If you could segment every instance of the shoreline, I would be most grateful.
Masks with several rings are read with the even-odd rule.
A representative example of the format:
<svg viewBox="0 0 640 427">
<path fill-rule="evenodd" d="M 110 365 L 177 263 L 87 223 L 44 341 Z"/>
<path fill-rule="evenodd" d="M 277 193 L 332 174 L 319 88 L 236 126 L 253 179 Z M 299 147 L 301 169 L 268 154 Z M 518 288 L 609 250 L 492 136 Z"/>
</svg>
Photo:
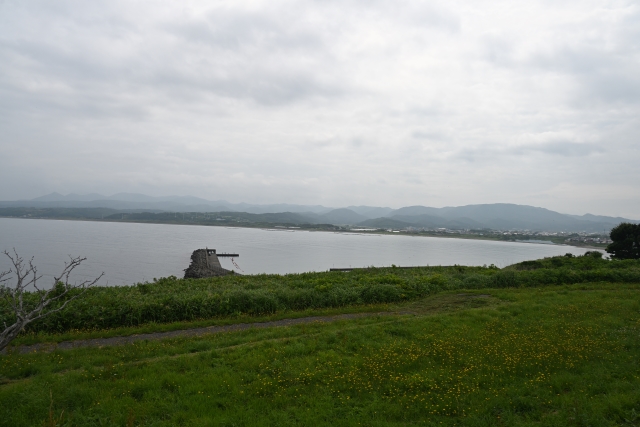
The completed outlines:
<svg viewBox="0 0 640 427">
<path fill-rule="evenodd" d="M 273 231 L 279 231 L 294 232 L 298 231 L 313 232 L 325 232 L 345 234 L 393 236 L 426 237 L 454 239 L 492 241 L 510 243 L 537 244 L 555 246 L 563 246 L 588 249 L 604 250 L 606 246 L 581 245 L 562 243 L 558 243 L 548 240 L 549 243 L 541 243 L 539 238 L 538 241 L 512 240 L 499 239 L 488 236 L 466 235 L 462 234 L 452 235 L 453 233 L 434 234 L 429 233 L 409 232 L 363 231 L 353 231 L 346 229 L 333 230 L 327 229 L 313 229 L 298 227 L 294 229 L 274 226 L 257 225 L 253 226 L 249 224 L 243 225 L 210 224 L 202 223 L 147 221 L 102 219 L 96 218 L 63 218 L 41 217 L 30 217 L 0 216 L 2 218 L 29 220 L 46 220 L 69 221 L 94 222 L 119 223 L 146 224 L 187 226 L 219 227 L 230 228 L 255 229 L 259 229 Z"/>
</svg>

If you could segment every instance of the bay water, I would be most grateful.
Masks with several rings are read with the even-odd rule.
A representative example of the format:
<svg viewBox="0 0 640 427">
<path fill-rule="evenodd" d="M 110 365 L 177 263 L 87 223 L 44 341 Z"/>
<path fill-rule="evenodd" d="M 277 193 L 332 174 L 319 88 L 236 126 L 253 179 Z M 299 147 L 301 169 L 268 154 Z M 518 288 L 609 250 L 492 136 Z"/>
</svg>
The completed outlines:
<svg viewBox="0 0 640 427">
<path fill-rule="evenodd" d="M 73 277 L 77 280 L 95 277 L 104 271 L 101 285 L 129 285 L 171 275 L 182 277 L 190 261 L 192 250 L 207 247 L 221 252 L 238 253 L 240 257 L 234 259 L 237 267 L 227 258 L 220 258 L 223 267 L 245 274 L 275 273 L 279 274 L 315 271 L 326 271 L 331 268 L 398 266 L 457 265 L 477 266 L 494 264 L 503 267 L 517 262 L 570 253 L 582 255 L 587 249 L 561 245 L 415 236 L 320 232 L 280 229 L 237 228 L 209 226 L 124 223 L 12 218 L 0 218 L 0 251 L 16 251 L 25 259 L 32 258 L 42 276 L 42 284 L 50 286 L 55 274 L 59 273 L 70 256 L 87 257 Z M 0 272 L 9 269 L 8 259 L 3 255 L 0 259 Z"/>
</svg>

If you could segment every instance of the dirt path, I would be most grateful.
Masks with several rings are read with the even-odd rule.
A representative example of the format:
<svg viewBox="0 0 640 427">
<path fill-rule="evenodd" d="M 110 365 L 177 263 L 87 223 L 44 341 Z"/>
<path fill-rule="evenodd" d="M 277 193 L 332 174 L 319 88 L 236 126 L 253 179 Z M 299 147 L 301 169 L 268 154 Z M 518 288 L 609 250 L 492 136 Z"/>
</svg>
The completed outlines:
<svg viewBox="0 0 640 427">
<path fill-rule="evenodd" d="M 399 315 L 409 315 L 415 313 L 405 312 L 379 312 L 377 313 L 366 313 L 346 314 L 330 316 L 316 316 L 255 323 L 243 323 L 221 326 L 212 326 L 199 328 L 142 334 L 104 338 L 89 339 L 56 343 L 41 343 L 16 347 L 11 350 L 12 353 L 26 354 L 36 352 L 51 352 L 55 350 L 64 350 L 87 347 L 98 347 L 129 344 L 137 341 L 150 340 L 159 340 L 169 338 L 194 337 L 203 335 L 246 330 L 254 328 L 265 328 L 289 326 L 312 323 L 323 323 L 367 317 Z M 7 354 L 3 350 L 0 354 Z"/>
</svg>

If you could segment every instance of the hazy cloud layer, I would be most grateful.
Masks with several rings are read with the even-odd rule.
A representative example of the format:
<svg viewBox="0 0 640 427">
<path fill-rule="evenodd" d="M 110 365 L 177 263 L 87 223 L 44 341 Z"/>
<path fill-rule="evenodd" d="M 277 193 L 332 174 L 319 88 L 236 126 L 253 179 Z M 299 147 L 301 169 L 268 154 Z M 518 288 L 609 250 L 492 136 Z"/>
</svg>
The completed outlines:
<svg viewBox="0 0 640 427">
<path fill-rule="evenodd" d="M 569 213 L 589 213 L 640 217 L 640 5 L 631 1 L 537 1 L 522 3 L 503 1 L 220 1 L 216 2 L 106 1 L 0 1 L 0 150 L 0 199 L 32 198 L 48 192 L 105 193 L 132 191 L 155 195 L 184 194 L 236 202 L 398 206 L 419 204 L 437 206 L 501 202 L 531 204 Z"/>
</svg>

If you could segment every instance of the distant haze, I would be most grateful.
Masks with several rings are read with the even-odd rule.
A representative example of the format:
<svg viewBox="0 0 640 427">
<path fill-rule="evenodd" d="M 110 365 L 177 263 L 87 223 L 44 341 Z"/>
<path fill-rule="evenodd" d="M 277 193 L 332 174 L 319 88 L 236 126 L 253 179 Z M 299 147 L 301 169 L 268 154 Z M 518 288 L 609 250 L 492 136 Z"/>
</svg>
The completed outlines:
<svg viewBox="0 0 640 427">
<path fill-rule="evenodd" d="M 317 205 L 274 204 L 268 205 L 233 203 L 223 200 L 213 201 L 191 196 L 152 197 L 143 194 L 119 193 L 107 197 L 95 193 L 86 195 L 53 193 L 30 200 L 0 201 L 0 216 L 24 216 L 23 212 L 16 215 L 13 207 L 44 209 L 67 208 L 78 208 L 89 217 L 102 219 L 117 212 L 149 212 L 153 213 L 170 212 L 221 212 L 247 218 L 243 213 L 255 214 L 249 221 L 266 223 L 355 225 L 368 227 L 401 229 L 410 228 L 423 228 L 521 230 L 563 232 L 607 233 L 613 227 L 622 222 L 640 222 L 632 219 L 586 214 L 581 216 L 564 214 L 538 207 L 510 204 L 484 204 L 437 208 L 417 205 L 393 209 L 387 207 L 351 206 L 344 208 L 333 208 Z M 36 212 L 29 212 L 36 216 L 41 216 Z"/>
<path fill-rule="evenodd" d="M 318 216 L 341 207 L 367 218 L 385 217 L 391 209 L 417 205 L 436 208 L 497 203 L 528 205 L 574 215 L 592 214 L 640 219 L 640 3 L 629 1 L 580 0 L 515 2 L 490 0 L 432 1 L 193 1 L 172 2 L 138 1 L 0 0 L 0 183 L 0 200 L 30 199 L 54 192 L 85 194 L 143 193 L 153 196 L 183 195 L 187 204 L 198 205 L 198 199 L 268 205 L 281 204 L 281 213 L 293 205 L 318 206 Z"/>
</svg>

